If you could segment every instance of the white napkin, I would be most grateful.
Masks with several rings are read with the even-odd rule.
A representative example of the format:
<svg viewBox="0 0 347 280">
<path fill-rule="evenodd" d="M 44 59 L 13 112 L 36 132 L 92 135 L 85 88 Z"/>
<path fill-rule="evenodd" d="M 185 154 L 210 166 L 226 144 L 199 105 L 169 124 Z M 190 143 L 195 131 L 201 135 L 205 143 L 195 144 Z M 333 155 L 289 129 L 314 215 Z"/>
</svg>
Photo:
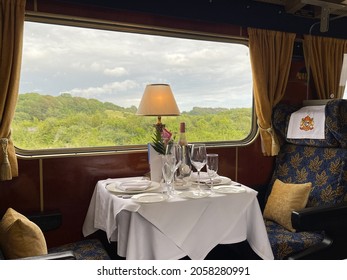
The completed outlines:
<svg viewBox="0 0 347 280">
<path fill-rule="evenodd" d="M 325 104 L 320 106 L 306 106 L 291 114 L 290 119 L 288 126 L 287 133 L 287 138 L 292 139 L 325 139 Z"/>
<path fill-rule="evenodd" d="M 151 183 L 151 181 L 147 180 L 130 180 L 124 181 L 119 180 L 121 181 L 115 181 L 106 185 L 113 185 L 114 187 L 123 191 L 140 191 L 145 190 L 150 187 Z"/>
<path fill-rule="evenodd" d="M 205 183 L 210 183 L 211 180 L 207 172 L 200 172 L 200 182 Z M 197 182 L 198 182 L 198 174 L 197 172 L 193 172 L 191 175 L 191 180 Z M 213 179 L 215 184 L 216 183 L 221 182 L 221 178 L 220 180 L 219 175 L 216 175 Z"/>
</svg>

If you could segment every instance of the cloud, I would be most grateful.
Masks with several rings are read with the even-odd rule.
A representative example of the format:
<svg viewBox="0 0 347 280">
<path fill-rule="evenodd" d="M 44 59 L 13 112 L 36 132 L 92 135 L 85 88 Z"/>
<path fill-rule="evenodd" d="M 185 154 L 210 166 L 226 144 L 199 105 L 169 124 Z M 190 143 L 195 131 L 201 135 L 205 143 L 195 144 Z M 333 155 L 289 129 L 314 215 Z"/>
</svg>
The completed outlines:
<svg viewBox="0 0 347 280">
<path fill-rule="evenodd" d="M 76 96 L 88 98 L 96 98 L 103 101 L 107 101 L 110 97 L 113 98 L 116 96 L 118 99 L 122 98 L 122 95 L 124 95 L 124 92 L 135 89 L 139 88 L 139 86 L 135 81 L 129 80 L 124 80 L 126 81 L 119 82 L 115 82 L 104 84 L 100 86 L 96 87 L 76 88 L 70 90 L 66 90 L 63 92 L 67 92 L 74 96 Z"/>
<path fill-rule="evenodd" d="M 122 67 L 116 67 L 112 69 L 105 69 L 104 72 L 105 75 L 116 77 L 120 77 L 124 75 L 127 75 L 128 73 L 126 69 Z"/>
<path fill-rule="evenodd" d="M 31 92 L 40 89 L 39 93 L 57 95 L 63 92 L 69 92 L 73 95 L 89 98 L 96 98 L 104 102 L 108 101 L 124 107 L 137 106 L 147 83 L 170 83 L 181 110 L 188 110 L 195 106 L 227 107 L 252 106 L 252 88 L 251 71 L 247 47 L 243 45 L 199 40 L 179 39 L 177 38 L 100 30 L 26 22 L 25 26 L 22 71 L 21 76 L 20 93 Z"/>
</svg>

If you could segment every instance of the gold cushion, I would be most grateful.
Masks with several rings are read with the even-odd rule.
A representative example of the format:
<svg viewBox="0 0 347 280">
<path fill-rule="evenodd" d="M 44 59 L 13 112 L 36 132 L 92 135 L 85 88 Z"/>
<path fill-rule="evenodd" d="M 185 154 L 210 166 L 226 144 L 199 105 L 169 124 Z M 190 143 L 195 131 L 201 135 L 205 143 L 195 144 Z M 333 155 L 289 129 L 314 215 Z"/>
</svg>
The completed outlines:
<svg viewBox="0 0 347 280">
<path fill-rule="evenodd" d="M 47 247 L 45 239 L 43 234 L 40 228 L 34 223 L 24 216 L 13 209 L 9 208 L 4 215 L 0 223 L 0 245 L 5 258 L 8 259 L 13 259 L 40 255 L 47 254 Z"/>
<path fill-rule="evenodd" d="M 312 183 L 298 184 L 293 184 L 285 183 L 277 179 L 275 181 L 269 197 L 268 198 L 263 214 L 265 219 L 273 220 L 287 229 L 295 233 L 295 229 L 292 227 L 291 218 L 291 214 L 293 210 L 297 211 L 305 208 L 307 203 L 310 192 L 312 187 Z"/>
</svg>

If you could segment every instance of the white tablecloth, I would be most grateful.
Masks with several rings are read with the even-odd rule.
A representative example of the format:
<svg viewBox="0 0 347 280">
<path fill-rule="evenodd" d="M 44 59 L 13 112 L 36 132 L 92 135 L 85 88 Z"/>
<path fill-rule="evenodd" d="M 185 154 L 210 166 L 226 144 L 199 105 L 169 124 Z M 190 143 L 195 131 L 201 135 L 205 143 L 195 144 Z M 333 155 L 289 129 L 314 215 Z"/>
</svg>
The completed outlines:
<svg viewBox="0 0 347 280">
<path fill-rule="evenodd" d="M 236 243 L 247 240 L 254 251 L 263 259 L 274 259 L 257 199 L 257 192 L 245 186 L 247 192 L 234 194 L 213 194 L 209 197 L 197 199 L 186 199 L 175 196 L 166 201 L 147 204 L 140 204 L 130 199 L 119 198 L 104 187 L 109 180 L 99 181 L 96 185 L 83 226 L 83 235 L 87 236 L 100 229 L 106 232 L 109 241 L 117 241 L 118 255 L 130 259 L 178 259 L 188 255 L 191 259 L 204 259 L 209 252 L 218 244 Z"/>
</svg>

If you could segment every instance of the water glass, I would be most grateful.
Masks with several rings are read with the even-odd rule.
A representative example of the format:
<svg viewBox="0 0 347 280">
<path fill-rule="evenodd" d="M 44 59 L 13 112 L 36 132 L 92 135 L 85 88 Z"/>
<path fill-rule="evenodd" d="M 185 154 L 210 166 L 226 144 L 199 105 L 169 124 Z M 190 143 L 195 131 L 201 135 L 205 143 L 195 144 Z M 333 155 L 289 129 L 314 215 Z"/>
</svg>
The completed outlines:
<svg viewBox="0 0 347 280">
<path fill-rule="evenodd" d="M 214 184 L 214 178 L 216 177 L 218 170 L 218 154 L 207 154 L 206 159 L 207 157 L 206 164 L 207 173 L 210 178 L 211 184 L 211 188 L 213 188 Z"/>
<path fill-rule="evenodd" d="M 172 159 L 172 157 L 169 157 L 163 156 L 162 172 L 164 181 L 166 186 L 168 196 L 169 194 L 169 197 L 172 193 L 172 184 L 174 179 L 175 167 L 175 163 Z"/>
</svg>

